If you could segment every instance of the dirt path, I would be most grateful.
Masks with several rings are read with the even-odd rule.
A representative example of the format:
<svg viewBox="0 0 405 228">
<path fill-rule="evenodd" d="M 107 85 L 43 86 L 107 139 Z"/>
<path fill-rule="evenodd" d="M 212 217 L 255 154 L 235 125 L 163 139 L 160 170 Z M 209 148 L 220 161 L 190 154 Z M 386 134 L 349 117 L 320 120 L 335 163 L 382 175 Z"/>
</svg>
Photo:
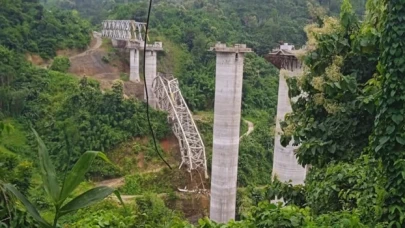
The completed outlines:
<svg viewBox="0 0 405 228">
<path fill-rule="evenodd" d="M 124 185 L 125 183 L 125 177 L 119 177 L 121 178 L 117 178 L 105 180 L 98 182 L 95 183 L 96 186 L 105 186 L 113 188 L 117 188 L 116 189 Z M 167 166 L 162 166 L 164 167 L 160 167 L 149 170 L 147 170 L 137 173 L 142 175 L 144 174 L 157 173 L 163 170 Z M 174 167 L 177 165 L 175 164 L 171 164 L 172 167 Z"/>
<path fill-rule="evenodd" d="M 124 185 L 125 183 L 124 177 L 122 177 L 118 178 L 105 180 L 98 182 L 97 182 L 94 184 L 98 187 L 101 186 L 105 186 L 113 188 L 117 188 L 116 189 Z"/>
<path fill-rule="evenodd" d="M 80 76 L 88 76 L 96 79 L 102 81 L 102 80 L 111 81 L 115 80 L 120 78 L 120 70 L 116 67 L 109 64 L 103 61 L 104 56 L 108 55 L 108 52 L 101 48 L 102 42 L 101 36 L 98 32 L 93 32 L 93 38 L 96 39 L 92 41 L 93 45 L 87 50 L 79 54 L 70 57 L 71 65 L 69 72 Z"/>
<path fill-rule="evenodd" d="M 246 136 L 250 135 L 254 130 L 254 124 L 250 121 L 244 119 L 243 121 L 248 124 L 248 131 L 241 136 L 240 135 L 240 139 L 241 139 Z"/>
<path fill-rule="evenodd" d="M 96 39 L 96 43 L 91 47 L 85 51 L 76 55 L 70 57 L 69 59 L 72 60 L 78 57 L 84 56 L 88 54 L 92 51 L 100 48 L 102 44 L 102 41 L 101 34 L 97 32 L 93 31 L 93 37 Z"/>
</svg>

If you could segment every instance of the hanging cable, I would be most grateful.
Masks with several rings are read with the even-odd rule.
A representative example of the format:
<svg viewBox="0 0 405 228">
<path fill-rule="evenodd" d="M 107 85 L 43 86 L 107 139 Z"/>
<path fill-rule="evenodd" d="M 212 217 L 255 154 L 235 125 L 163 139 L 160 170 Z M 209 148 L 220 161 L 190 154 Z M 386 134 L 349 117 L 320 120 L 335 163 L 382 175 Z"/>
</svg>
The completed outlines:
<svg viewBox="0 0 405 228">
<path fill-rule="evenodd" d="M 151 11 L 152 5 L 152 0 L 150 0 L 149 3 L 148 13 L 147 15 L 146 28 L 144 40 L 144 45 L 143 62 L 144 62 L 143 66 L 144 80 L 144 84 L 146 99 L 146 105 L 147 119 L 149 127 L 153 140 L 155 150 L 158 155 L 163 162 L 171 169 L 173 169 L 172 168 L 159 152 L 156 141 L 156 139 L 151 123 L 150 119 L 149 106 L 149 100 L 148 89 L 146 83 L 146 56 L 147 38 Z"/>
</svg>

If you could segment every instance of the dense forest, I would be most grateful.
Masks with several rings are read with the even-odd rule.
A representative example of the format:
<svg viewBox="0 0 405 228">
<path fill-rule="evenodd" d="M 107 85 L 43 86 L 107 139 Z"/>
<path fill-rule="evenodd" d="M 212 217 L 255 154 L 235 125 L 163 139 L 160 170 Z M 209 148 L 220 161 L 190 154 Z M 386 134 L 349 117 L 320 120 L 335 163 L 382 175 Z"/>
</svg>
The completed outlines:
<svg viewBox="0 0 405 228">
<path fill-rule="evenodd" d="M 243 118 L 255 124 L 254 132 L 241 140 L 239 156 L 237 211 L 237 221 L 218 225 L 206 218 L 193 225 L 176 206 L 178 184 L 184 184 L 185 174 L 178 170 L 164 169 L 156 173 L 144 173 L 132 166 L 140 161 L 128 159 L 128 153 L 145 156 L 145 161 L 151 166 L 162 163 L 154 151 L 146 119 L 145 103 L 123 95 L 123 81 L 115 81 L 111 89 L 102 90 L 98 81 L 88 77 L 78 77 L 68 73 L 70 59 L 57 54 L 59 50 L 74 49 L 84 51 L 90 44 L 92 30 L 99 30 L 103 19 L 132 19 L 145 22 L 147 14 L 147 2 L 130 0 L 0 0 L 0 192 L 0 226 L 7 227 L 160 227 L 402 227 L 405 207 L 403 200 L 403 109 L 401 76 L 404 72 L 404 48 L 403 1 L 345 0 L 285 0 L 224 1 L 212 0 L 186 0 L 154 1 L 149 34 L 151 41 L 163 41 L 165 52 L 159 56 L 158 71 L 174 74 L 178 78 L 188 105 L 196 115 L 202 117 L 197 122 L 206 144 L 209 160 L 212 153 L 212 131 L 214 95 L 215 55 L 207 50 L 218 41 L 230 44 L 245 43 L 255 51 L 245 59 L 242 106 Z M 307 52 L 303 58 L 306 68 L 302 77 L 288 79 L 290 98 L 298 97 L 282 126 L 283 130 L 282 143 L 301 145 L 296 154 L 301 165 L 312 165 L 304 187 L 271 180 L 274 122 L 277 103 L 278 71 L 262 57 L 282 42 L 293 43 L 298 47 L 306 44 Z M 100 200 L 113 192 L 110 188 L 96 187 L 94 181 L 125 176 L 125 185 L 119 188 L 121 194 L 140 196 L 124 206 L 114 200 Z M 157 139 L 163 141 L 172 136 L 164 112 L 151 110 L 152 124 Z M 51 65 L 45 69 L 27 61 L 27 55 L 36 55 L 51 60 Z M 121 58 L 125 53 L 109 48 L 109 55 Z M 170 156 L 159 143 L 158 148 L 165 158 L 174 162 Z M 88 192 L 94 197 L 88 202 L 81 197 Z M 79 200 L 94 205 L 83 210 Z M 270 203 L 282 197 L 286 205 Z M 13 197 L 18 190 L 30 203 L 23 201 L 21 196 Z M 86 151 L 104 151 L 105 155 Z M 73 182 L 73 174 L 81 178 Z M 83 166 L 85 159 L 92 166 Z"/>
<path fill-rule="evenodd" d="M 78 13 L 60 10 L 56 10 L 52 12 L 48 11 L 40 4 L 36 1 L 24 1 L 18 0 L 16 1 L 2 0 L 0 12 L 0 45 L 12 49 L 21 53 L 29 52 L 39 54 L 44 58 L 51 58 L 55 56 L 58 49 L 77 48 L 81 49 L 86 48 L 91 38 L 87 35 L 90 30 L 90 23 L 81 19 Z"/>
</svg>

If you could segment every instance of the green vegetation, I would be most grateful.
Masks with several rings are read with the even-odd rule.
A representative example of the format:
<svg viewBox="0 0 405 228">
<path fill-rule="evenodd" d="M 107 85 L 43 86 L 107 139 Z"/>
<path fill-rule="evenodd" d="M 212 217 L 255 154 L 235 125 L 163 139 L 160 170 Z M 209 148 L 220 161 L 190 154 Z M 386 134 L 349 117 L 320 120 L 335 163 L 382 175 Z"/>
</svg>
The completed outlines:
<svg viewBox="0 0 405 228">
<path fill-rule="evenodd" d="M 74 224 L 68 227 L 81 228 L 79 227 L 100 228 L 112 227 L 125 228 L 148 227 L 168 227 L 179 228 L 192 227 L 185 222 L 182 216 L 167 208 L 163 200 L 152 194 L 146 194 L 144 197 L 136 199 L 133 203 L 127 205 L 126 210 L 118 206 L 116 202 L 110 201 L 104 201 L 86 210 L 81 210 L 67 220 L 64 221 L 69 224 Z"/>
<path fill-rule="evenodd" d="M 119 189 L 122 194 L 131 195 L 140 195 L 145 192 L 158 194 L 161 193 L 170 193 L 176 190 L 178 186 L 186 186 L 188 180 L 187 173 L 182 172 L 178 170 L 163 169 L 163 170 L 156 173 L 153 172 L 149 173 L 141 174 L 129 175 L 125 177 L 125 185 Z"/>
<path fill-rule="evenodd" d="M 387 194 L 386 199 L 384 203 L 388 210 L 384 215 L 387 216 L 391 226 L 403 226 L 405 223 L 405 203 L 401 194 L 405 189 L 404 184 L 405 178 L 402 174 L 405 169 L 405 165 L 404 160 L 405 156 L 404 149 L 405 142 L 404 125 L 405 121 L 403 117 L 405 109 L 403 105 L 405 100 L 403 96 L 405 89 L 405 85 L 403 81 L 405 69 L 405 42 L 402 37 L 405 32 L 405 25 L 401 22 L 405 12 L 404 1 L 387 1 L 382 3 L 386 10 L 381 15 L 381 23 L 379 27 L 381 36 L 380 42 L 381 48 L 381 52 L 377 68 L 380 75 L 381 75 L 378 81 L 381 89 L 376 106 L 376 115 L 373 133 L 371 137 L 371 153 L 381 159 L 384 170 L 384 174 L 387 179 L 387 183 L 384 187 Z"/>
<path fill-rule="evenodd" d="M 52 12 L 45 9 L 39 2 L 39 0 L 28 1 L 22 0 L 0 0 L 1 7 L 0 12 L 0 45 L 7 47 L 21 53 L 29 52 L 39 54 L 42 58 L 46 59 L 54 57 L 57 49 L 77 48 L 82 49 L 86 48 L 90 40 L 89 34 L 90 30 L 90 24 L 84 20 L 80 18 L 77 12 L 71 11 L 52 10 Z"/>
<path fill-rule="evenodd" d="M 64 173 L 63 182 L 62 186 L 59 186 L 55 169 L 50 159 L 47 149 L 35 130 L 34 131 L 38 144 L 38 157 L 44 189 L 48 196 L 48 197 L 52 199 L 52 203 L 55 208 L 53 223 L 48 222 L 42 218 L 38 211 L 30 201 L 15 187 L 11 184 L 5 184 L 4 188 L 14 194 L 17 199 L 21 201 L 27 211 L 36 221 L 42 227 L 57 227 L 59 218 L 67 214 L 89 206 L 103 199 L 112 193 L 115 192 L 118 198 L 122 201 L 118 192 L 117 192 L 112 188 L 103 186 L 91 189 L 70 200 L 69 202 L 65 203 L 67 199 L 83 180 L 92 163 L 96 156 L 98 156 L 109 162 L 106 156 L 100 152 L 89 151 L 84 153 L 73 167 L 71 171 Z M 25 180 L 21 177 L 20 181 Z M 27 187 L 22 189 L 26 191 Z"/>
<path fill-rule="evenodd" d="M 125 73 L 121 73 L 120 75 L 120 79 L 123 81 L 129 81 L 129 75 Z"/>
<path fill-rule="evenodd" d="M 328 13 L 334 16 L 340 15 L 339 14 L 342 3 L 345 1 L 343 0 L 313 0 L 313 2 L 319 3 Z M 362 16 L 365 14 L 365 8 L 367 0 L 351 0 L 350 2 L 353 7 L 354 10 L 357 15 Z"/>
<path fill-rule="evenodd" d="M 3 133 L 11 133 L 9 132 L 13 129 L 12 125 L 9 124 L 2 121 L 0 121 L 0 137 L 4 136 L 3 135 Z"/>
<path fill-rule="evenodd" d="M 0 110 L 5 116 L 17 116 L 22 123 L 31 122 L 41 135 L 48 146 L 51 156 L 55 156 L 56 167 L 61 168 L 69 166 L 78 159 L 83 151 L 90 150 L 97 150 L 104 151 L 112 148 L 130 137 L 148 135 L 149 131 L 146 120 L 144 104 L 131 100 L 124 99 L 122 92 L 123 88 L 122 82 L 117 81 L 114 85 L 112 90 L 102 93 L 97 82 L 84 78 L 78 82 L 74 77 L 53 71 L 48 71 L 31 66 L 22 60 L 20 55 L 0 46 L 0 56 L 5 60 L 3 65 L 9 80 L 0 87 L 0 91 L 4 98 L 0 104 Z M 158 138 L 164 137 L 169 131 L 165 113 L 152 111 L 155 132 Z M 67 143 L 72 146 L 72 155 L 69 162 L 65 161 Z"/>
<path fill-rule="evenodd" d="M 7 182 L 15 185 L 22 193 L 26 194 L 31 184 L 31 179 L 33 166 L 31 162 L 22 160 L 15 154 L 8 151 L 3 147 L 0 147 L 1 151 L 0 156 L 1 160 L 0 167 L 0 179 Z"/>
<path fill-rule="evenodd" d="M 28 129 L 31 124 L 41 134 L 54 164 L 57 178 L 52 182 L 63 183 L 64 170 L 75 169 L 74 164 L 81 161 L 82 156 L 89 157 L 81 152 L 88 150 L 108 150 L 133 137 L 143 137 L 149 135 L 145 112 L 145 105 L 138 101 L 124 99 L 122 92 L 123 84 L 119 80 L 115 83 L 112 90 L 101 92 L 98 82 L 85 78 L 79 80 L 71 75 L 64 73 L 70 65 L 66 57 L 56 57 L 51 67 L 52 71 L 35 67 L 25 60 L 24 54 L 28 52 L 39 54 L 44 58 L 53 57 L 57 49 L 72 48 L 85 48 L 90 40 L 88 23 L 84 21 L 74 11 L 46 10 L 36 1 L 2 1 L 0 11 L 3 18 L 1 23 L 0 60 L 0 120 L 1 124 L 0 153 L 1 188 L 0 205 L 0 226 L 10 227 L 38 227 L 38 221 L 45 226 L 52 220 L 59 220 L 63 213 L 59 213 L 64 207 L 71 206 L 75 201 L 62 205 L 67 196 L 74 197 L 67 191 L 61 200 L 55 199 L 55 193 L 52 198 L 45 197 L 49 189 L 42 189 L 42 182 L 39 177 L 42 168 L 31 163 L 38 158 L 34 153 L 34 136 Z M 96 160 L 89 170 L 91 177 L 107 177 L 119 175 L 122 171 L 114 165 Z M 168 136 L 169 130 L 165 113 L 151 110 L 153 128 L 159 139 Z M 24 31 L 31 34 L 18 43 L 18 39 L 4 37 Z M 29 214 L 27 215 L 11 194 L 10 190 L 23 200 Z M 104 195 L 111 189 L 97 188 L 86 195 L 96 196 L 93 192 L 100 189 Z M 41 46 L 40 51 L 32 49 L 28 44 Z M 26 30 L 21 30 L 17 23 L 24 24 Z M 31 13 L 37 14 L 38 18 L 30 18 Z M 4 183 L 11 183 L 7 185 L 8 192 L 3 188 Z M 77 178 L 78 183 L 84 180 L 84 173 L 82 178 Z M 16 15 L 21 15 L 20 19 L 12 20 Z M 6 41 L 11 39 L 14 45 Z M 47 19 L 55 20 L 47 23 Z M 51 35 L 52 39 L 46 37 Z"/>
<path fill-rule="evenodd" d="M 269 183 L 271 179 L 271 174 L 273 157 L 274 133 L 274 117 L 276 114 L 278 86 L 278 71 L 263 59 L 255 55 L 248 55 L 245 60 L 244 73 L 244 79 L 242 101 L 242 115 L 253 122 L 254 126 L 254 130 L 248 137 L 244 137 L 241 141 L 239 152 L 238 177 L 238 186 L 257 185 L 264 185 Z"/>
<path fill-rule="evenodd" d="M 308 46 L 310 51 L 304 60 L 310 71 L 298 79 L 293 77 L 289 79 L 291 97 L 299 96 L 303 92 L 309 94 L 299 98 L 297 102 L 292 105 L 293 113 L 286 117 L 286 122 L 283 128 L 285 134 L 282 140 L 285 145 L 293 138 L 295 145 L 302 144 L 298 151 L 300 163 L 304 165 L 309 164 L 322 167 L 333 161 L 351 161 L 358 158 L 368 144 L 368 136 L 372 132 L 374 113 L 370 100 L 376 91 L 364 85 L 368 83 L 373 83 L 378 56 L 378 51 L 369 48 L 377 38 L 369 30 L 361 29 L 355 15 L 348 12 L 341 13 L 341 21 L 326 17 L 321 28 L 314 25 L 308 26 L 309 40 Z M 361 102 L 362 98 L 366 102 Z"/>
<path fill-rule="evenodd" d="M 70 61 L 68 57 L 60 56 L 56 57 L 55 57 L 51 66 L 50 69 L 56 71 L 60 72 L 65 73 L 67 72 L 70 66 Z"/>
<path fill-rule="evenodd" d="M 5 184 L 1 182 L 0 183 L 0 215 L 1 217 L 0 226 L 5 227 L 24 227 L 22 228 L 29 227 L 33 227 L 37 228 L 38 227 L 30 216 L 28 216 L 26 212 L 22 211 L 17 205 L 13 203 L 12 198 L 12 194 L 5 189 L 3 185 Z"/>
<path fill-rule="evenodd" d="M 277 1 L 271 0 L 258 0 L 250 1 L 173 0 L 155 2 L 152 16 L 150 36 L 151 41 L 160 40 L 164 42 L 166 52 L 159 56 L 159 71 L 172 72 L 179 79 L 183 93 L 191 109 L 199 114 L 198 123 L 210 158 L 212 145 L 212 112 L 214 101 L 214 81 L 215 55 L 207 50 L 218 41 L 233 43 L 246 43 L 258 53 L 246 55 L 243 91 L 243 118 L 254 123 L 255 131 L 241 140 L 240 149 L 238 183 L 237 221 L 219 225 L 206 219 L 199 220 L 197 227 L 404 227 L 404 154 L 403 83 L 401 77 L 405 71 L 403 35 L 405 31 L 403 20 L 405 2 L 401 0 L 383 1 L 368 0 L 365 14 L 365 0 L 314 0 L 309 2 L 296 0 Z M 81 159 L 83 150 L 104 150 L 108 156 L 124 143 L 137 137 L 149 142 L 143 103 L 122 98 L 123 81 L 116 81 L 112 89 L 102 92 L 97 82 L 87 78 L 79 80 L 65 73 L 68 66 L 66 59 L 56 57 L 52 71 L 37 68 L 24 61 L 25 52 L 39 54 L 45 58 L 55 57 L 55 50 L 66 48 L 84 48 L 89 42 L 89 25 L 77 15 L 85 16 L 97 27 L 104 18 L 146 20 L 146 1 L 129 1 L 129 6 L 120 1 L 47 0 L 47 11 L 35 1 L 1 1 L 0 17 L 0 180 L 12 184 L 31 201 L 41 217 L 47 222 L 56 218 L 59 224 L 70 227 L 191 227 L 180 214 L 167 208 L 164 201 L 151 193 L 169 195 L 188 180 L 180 170 L 162 170 L 157 173 L 132 173 L 131 163 L 154 161 L 154 156 L 148 143 L 132 145 L 130 157 L 120 162 L 123 166 L 107 165 L 96 159 L 89 172 L 90 177 L 115 177 L 126 173 L 125 184 L 119 188 L 123 193 L 137 195 L 135 202 L 130 202 L 126 210 L 115 201 L 105 200 L 85 210 L 81 210 L 58 219 L 52 206 L 55 200 L 41 197 L 47 192 L 39 188 L 38 176 L 41 166 L 32 165 L 33 135 L 27 130 L 30 123 L 42 134 L 59 175 Z M 307 68 L 302 76 L 288 79 L 290 98 L 294 97 L 293 110 L 282 124 L 282 143 L 300 145 L 296 155 L 301 164 L 311 166 L 304 186 L 294 186 L 271 179 L 274 119 L 277 102 L 278 71 L 261 57 L 282 42 L 294 43 L 297 47 L 306 43 L 308 51 L 303 58 Z M 25 213 L 4 188 L 0 186 L 0 226 L 34 227 L 33 217 Z M 165 113 L 152 111 L 154 129 L 159 139 L 170 135 Z M 270 200 L 284 199 L 285 206 L 271 204 Z M 109 63 L 118 52 L 106 55 L 103 61 Z M 95 184 L 87 183 L 82 188 L 87 190 Z M 303 27 L 309 23 L 314 23 L 306 27 L 307 41 Z M 242 133 L 247 130 L 246 124 L 242 123 Z M 127 80 L 127 75 L 121 74 L 121 80 Z"/>
</svg>

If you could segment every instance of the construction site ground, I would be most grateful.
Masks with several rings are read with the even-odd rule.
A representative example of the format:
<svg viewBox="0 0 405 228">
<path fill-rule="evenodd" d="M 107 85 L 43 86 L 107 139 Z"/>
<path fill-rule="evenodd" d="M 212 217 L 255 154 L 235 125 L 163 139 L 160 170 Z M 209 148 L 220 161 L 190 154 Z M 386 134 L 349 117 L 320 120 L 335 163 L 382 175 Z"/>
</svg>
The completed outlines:
<svg viewBox="0 0 405 228">
<path fill-rule="evenodd" d="M 112 85 L 115 80 L 120 79 L 120 75 L 123 73 L 129 74 L 129 69 L 127 65 L 123 63 L 118 61 L 109 63 L 105 61 L 103 61 L 103 57 L 108 56 L 108 48 L 103 46 L 103 41 L 100 34 L 96 32 L 93 32 L 93 39 L 90 45 L 90 48 L 84 52 L 69 57 L 71 64 L 69 71 L 69 73 L 82 77 L 84 76 L 89 77 L 95 79 L 99 81 L 101 89 L 109 89 Z M 124 94 L 129 97 L 135 97 L 139 99 L 143 99 L 144 93 L 144 86 L 143 82 L 138 82 L 124 81 Z M 129 52 L 128 55 L 129 58 Z"/>
</svg>

